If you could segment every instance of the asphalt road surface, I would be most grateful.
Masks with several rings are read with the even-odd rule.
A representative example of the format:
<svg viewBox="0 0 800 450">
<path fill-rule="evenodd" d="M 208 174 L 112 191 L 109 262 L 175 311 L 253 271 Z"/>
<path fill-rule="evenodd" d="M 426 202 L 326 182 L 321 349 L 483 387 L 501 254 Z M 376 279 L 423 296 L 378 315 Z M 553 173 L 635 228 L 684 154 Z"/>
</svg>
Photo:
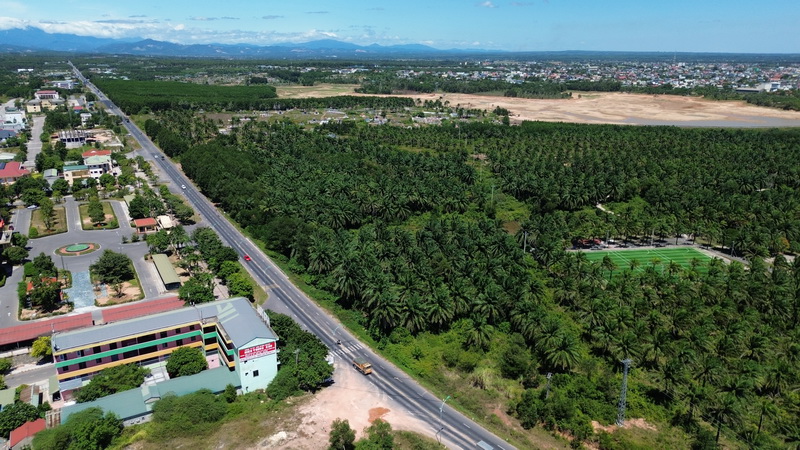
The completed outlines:
<svg viewBox="0 0 800 450">
<path fill-rule="evenodd" d="M 460 448 L 509 449 L 513 447 L 429 393 L 414 380 L 363 345 L 352 345 L 358 340 L 345 331 L 338 322 L 332 318 L 289 281 L 285 274 L 248 239 L 224 218 L 220 216 L 216 209 L 175 166 L 170 160 L 156 158 L 155 163 L 170 180 L 172 189 L 176 192 L 181 191 L 195 210 L 199 212 L 227 245 L 232 246 L 241 256 L 250 255 L 251 261 L 240 260 L 261 286 L 267 289 L 270 295 L 267 305 L 270 309 L 287 311 L 303 327 L 317 336 L 333 351 L 348 358 L 363 357 L 372 362 L 374 371 L 368 380 L 379 390 L 392 398 L 418 418 L 430 425 L 432 431 L 450 448 Z M 77 78 L 91 88 L 109 111 L 123 118 L 123 124 L 141 146 L 143 155 L 163 155 L 144 133 L 137 127 L 101 92 L 84 78 L 73 66 Z M 342 348 L 336 344 L 337 338 L 342 340 Z"/>
</svg>

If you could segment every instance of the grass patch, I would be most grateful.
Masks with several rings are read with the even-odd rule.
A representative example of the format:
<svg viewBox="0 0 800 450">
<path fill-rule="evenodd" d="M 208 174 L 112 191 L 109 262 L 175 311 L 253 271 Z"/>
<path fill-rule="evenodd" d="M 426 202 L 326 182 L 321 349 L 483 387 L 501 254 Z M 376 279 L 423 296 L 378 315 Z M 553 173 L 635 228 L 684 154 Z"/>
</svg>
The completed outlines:
<svg viewBox="0 0 800 450">
<path fill-rule="evenodd" d="M 397 430 L 393 432 L 394 442 L 395 448 L 416 450 L 439 449 L 447 448 L 435 440 L 414 432 L 399 430 Z"/>
<path fill-rule="evenodd" d="M 106 230 L 119 228 L 118 220 L 110 203 L 108 202 L 101 202 L 105 215 L 105 219 L 102 226 L 95 226 L 89 217 L 88 212 L 89 203 L 84 203 L 79 205 L 79 210 L 82 228 L 84 230 Z"/>
<path fill-rule="evenodd" d="M 587 259 L 592 262 L 601 262 L 605 256 L 609 257 L 617 268 L 617 270 L 635 267 L 635 272 L 640 272 L 653 265 L 659 273 L 669 269 L 670 263 L 675 262 L 683 269 L 690 269 L 693 264 L 699 263 L 697 269 L 701 272 L 706 271 L 706 264 L 713 258 L 693 248 L 662 248 L 660 249 L 622 250 L 592 251 L 585 252 Z"/>
<path fill-rule="evenodd" d="M 54 207 L 54 218 L 52 229 L 47 230 L 42 219 L 41 209 L 32 210 L 31 224 L 30 228 L 31 230 L 35 229 L 35 232 L 29 231 L 29 238 L 36 238 L 67 232 L 66 210 L 63 206 Z"/>
</svg>

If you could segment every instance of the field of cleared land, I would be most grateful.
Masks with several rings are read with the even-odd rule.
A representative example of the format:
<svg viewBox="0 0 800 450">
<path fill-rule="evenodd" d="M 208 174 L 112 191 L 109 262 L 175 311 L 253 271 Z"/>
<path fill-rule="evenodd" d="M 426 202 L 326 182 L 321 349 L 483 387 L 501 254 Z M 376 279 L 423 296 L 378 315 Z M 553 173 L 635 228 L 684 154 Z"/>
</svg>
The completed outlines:
<svg viewBox="0 0 800 450">
<path fill-rule="evenodd" d="M 482 95 L 444 93 L 399 95 L 416 99 L 448 101 L 450 106 L 460 105 L 464 107 L 491 110 L 498 106 L 508 109 L 511 113 L 512 123 L 527 120 L 554 122 L 620 124 L 654 125 L 748 127 L 800 127 L 800 112 L 755 106 L 742 101 L 718 101 L 692 97 L 619 93 L 581 93 L 575 92 L 572 99 L 558 100 L 529 99 Z M 278 98 L 294 98 L 323 97 L 341 95 L 363 95 L 354 93 L 355 85 L 322 84 L 317 86 L 277 86 Z"/>
</svg>

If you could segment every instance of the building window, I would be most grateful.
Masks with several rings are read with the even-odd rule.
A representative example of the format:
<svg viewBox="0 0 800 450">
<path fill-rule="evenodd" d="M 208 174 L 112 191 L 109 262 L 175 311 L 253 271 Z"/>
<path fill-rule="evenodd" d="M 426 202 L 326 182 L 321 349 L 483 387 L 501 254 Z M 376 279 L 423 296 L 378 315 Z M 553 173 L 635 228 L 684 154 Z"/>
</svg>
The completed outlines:
<svg viewBox="0 0 800 450">
<path fill-rule="evenodd" d="M 111 350 L 113 350 L 117 348 L 117 343 L 115 342 L 110 343 L 110 346 L 109 346 Z"/>
<path fill-rule="evenodd" d="M 119 355 L 117 354 L 113 354 L 111 357 L 111 361 L 117 361 L 119 359 Z"/>
<path fill-rule="evenodd" d="M 258 372 L 259 371 L 255 370 L 253 372 L 253 378 L 257 377 L 258 376 Z"/>
<path fill-rule="evenodd" d="M 102 358 L 97 358 L 96 360 L 96 364 L 102 364 Z"/>
<path fill-rule="evenodd" d="M 93 349 L 93 354 L 97 354 L 101 352 L 101 347 L 99 346 L 95 346 Z"/>
<path fill-rule="evenodd" d="M 84 362 L 82 362 L 78 364 L 78 368 L 79 370 L 87 368 L 86 367 L 86 363 Z"/>
<path fill-rule="evenodd" d="M 176 342 L 177 345 L 180 346 L 182 345 L 183 341 L 183 339 L 178 339 Z"/>
<path fill-rule="evenodd" d="M 83 350 L 79 350 L 75 352 L 77 357 L 81 357 L 85 355 L 84 354 Z"/>
<path fill-rule="evenodd" d="M 167 337 L 167 332 L 165 331 L 160 333 L 160 338 L 162 338 L 162 339 Z"/>
</svg>

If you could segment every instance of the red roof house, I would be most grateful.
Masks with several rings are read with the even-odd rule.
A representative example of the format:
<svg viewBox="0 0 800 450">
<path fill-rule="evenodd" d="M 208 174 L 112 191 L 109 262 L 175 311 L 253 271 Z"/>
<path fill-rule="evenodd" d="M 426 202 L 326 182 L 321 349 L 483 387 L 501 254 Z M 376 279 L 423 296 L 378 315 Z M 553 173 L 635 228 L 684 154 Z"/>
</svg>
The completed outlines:
<svg viewBox="0 0 800 450">
<path fill-rule="evenodd" d="M 21 426 L 11 431 L 8 443 L 10 449 L 18 448 L 22 448 L 27 445 L 30 445 L 33 436 L 46 428 L 46 424 L 45 420 L 40 418 L 35 421 L 27 422 Z"/>
<path fill-rule="evenodd" d="M 0 162 L 0 184 L 4 184 L 9 185 L 14 183 L 18 179 L 31 173 L 22 167 L 22 163 L 15 161 L 11 161 L 9 162 Z"/>
<path fill-rule="evenodd" d="M 86 158 L 94 156 L 110 156 L 112 152 L 110 151 L 112 150 L 90 150 L 90 151 L 83 152 L 81 157 Z"/>
</svg>

